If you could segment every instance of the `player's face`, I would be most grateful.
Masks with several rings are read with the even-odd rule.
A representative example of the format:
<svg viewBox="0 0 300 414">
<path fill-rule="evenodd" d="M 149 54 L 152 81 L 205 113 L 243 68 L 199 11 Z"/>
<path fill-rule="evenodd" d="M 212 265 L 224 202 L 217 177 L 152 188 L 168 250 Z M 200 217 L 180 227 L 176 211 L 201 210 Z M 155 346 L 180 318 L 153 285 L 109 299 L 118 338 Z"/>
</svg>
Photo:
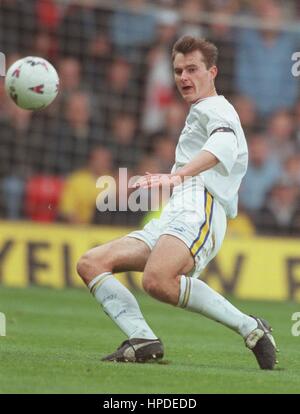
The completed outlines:
<svg viewBox="0 0 300 414">
<path fill-rule="evenodd" d="M 207 69 L 202 53 L 197 50 L 187 54 L 177 53 L 174 59 L 173 66 L 176 85 L 184 100 L 190 103 L 194 103 L 203 98 L 217 94 L 215 93 L 214 80 L 216 76 L 217 72 L 216 66 L 212 66 L 211 68 Z"/>
</svg>

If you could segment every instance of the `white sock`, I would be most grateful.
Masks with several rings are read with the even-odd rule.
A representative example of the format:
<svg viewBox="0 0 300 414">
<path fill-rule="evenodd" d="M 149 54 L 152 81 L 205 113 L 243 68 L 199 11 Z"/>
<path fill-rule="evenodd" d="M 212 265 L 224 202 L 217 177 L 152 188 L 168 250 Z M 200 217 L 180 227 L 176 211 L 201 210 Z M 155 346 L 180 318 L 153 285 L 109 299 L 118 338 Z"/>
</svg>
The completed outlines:
<svg viewBox="0 0 300 414">
<path fill-rule="evenodd" d="M 184 276 L 181 276 L 180 283 L 180 295 L 178 305 L 179 306 L 188 310 L 199 313 L 224 325 L 230 328 L 246 338 L 257 326 L 255 319 L 241 312 L 222 296 L 211 288 L 201 280 Z"/>
<path fill-rule="evenodd" d="M 138 304 L 135 298 L 128 289 L 117 280 L 110 272 L 105 272 L 97 276 L 89 283 L 88 287 L 97 300 L 102 306 L 104 311 L 119 327 L 128 337 L 129 339 L 134 338 L 157 339 L 157 338 L 146 322 L 141 312 Z"/>
</svg>

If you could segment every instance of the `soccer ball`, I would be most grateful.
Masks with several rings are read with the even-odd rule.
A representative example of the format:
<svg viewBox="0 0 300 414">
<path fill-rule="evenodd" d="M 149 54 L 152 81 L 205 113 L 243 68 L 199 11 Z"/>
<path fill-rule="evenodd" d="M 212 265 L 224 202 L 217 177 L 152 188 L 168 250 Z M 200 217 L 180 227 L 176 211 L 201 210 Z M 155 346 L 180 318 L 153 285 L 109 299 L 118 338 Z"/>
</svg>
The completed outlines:
<svg viewBox="0 0 300 414">
<path fill-rule="evenodd" d="M 58 75 L 54 67 L 46 60 L 42 58 L 30 56 L 20 59 L 10 66 L 7 72 L 5 80 L 5 88 L 7 93 L 19 107 L 29 110 L 38 110 L 46 107 L 54 100 L 58 93 L 59 79 Z"/>
</svg>

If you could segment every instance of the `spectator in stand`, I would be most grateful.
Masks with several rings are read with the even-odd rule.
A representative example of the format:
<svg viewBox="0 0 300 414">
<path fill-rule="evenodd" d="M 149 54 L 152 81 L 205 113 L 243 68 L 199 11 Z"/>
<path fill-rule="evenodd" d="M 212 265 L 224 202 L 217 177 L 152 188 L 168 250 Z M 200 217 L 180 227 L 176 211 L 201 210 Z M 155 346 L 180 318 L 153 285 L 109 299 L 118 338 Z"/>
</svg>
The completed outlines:
<svg viewBox="0 0 300 414">
<path fill-rule="evenodd" d="M 205 29 L 199 21 L 201 14 L 204 10 L 204 0 L 184 0 L 179 3 L 181 20 L 180 27 L 178 35 L 189 35 L 197 37 L 205 37 L 206 31 Z"/>
<path fill-rule="evenodd" d="M 108 70 L 113 59 L 114 58 L 119 56 L 113 48 L 112 39 L 110 35 L 111 27 L 111 19 L 115 9 L 114 4 L 110 6 L 108 2 L 107 5 L 93 1 L 95 6 L 93 13 L 95 21 L 96 29 L 95 33 L 91 37 L 86 51 L 86 55 L 84 61 L 82 61 L 84 78 L 87 79 L 89 86 L 97 93 L 103 90 L 106 82 L 106 78 Z"/>
<path fill-rule="evenodd" d="M 153 3 L 159 6 L 170 9 L 177 9 L 178 7 L 178 3 L 180 3 L 180 1 L 176 0 L 154 0 L 150 2 Z"/>
<path fill-rule="evenodd" d="M 115 58 L 108 68 L 104 85 L 102 90 L 99 90 L 99 111 L 103 114 L 104 126 L 105 130 L 107 131 L 112 123 L 114 115 L 117 113 L 126 111 L 131 113 L 137 115 L 139 106 L 140 92 L 137 83 L 134 78 L 133 67 L 129 62 L 122 58 Z"/>
<path fill-rule="evenodd" d="M 287 158 L 294 154 L 295 150 L 295 143 L 293 138 L 294 132 L 294 120 L 291 114 L 287 111 L 281 110 L 276 113 L 270 118 L 268 123 L 267 128 L 266 134 L 268 138 L 269 147 L 273 155 L 279 159 L 281 163 L 284 163 Z"/>
<path fill-rule="evenodd" d="M 58 72 L 60 80 L 59 91 L 58 96 L 51 107 L 56 106 L 59 115 L 63 110 L 71 94 L 80 90 L 86 90 L 87 88 L 82 78 L 82 70 L 81 65 L 79 60 L 73 57 L 67 57 L 61 59 L 58 63 Z"/>
<path fill-rule="evenodd" d="M 55 65 L 58 57 L 58 46 L 56 36 L 50 32 L 45 30 L 40 29 L 36 34 L 35 39 L 34 37 L 33 45 L 31 49 L 29 54 L 32 56 L 38 56 L 48 60 Z"/>
<path fill-rule="evenodd" d="M 57 31 L 59 27 L 60 19 L 60 7 L 58 3 L 54 0 L 35 0 L 35 13 L 37 25 L 37 31 L 34 37 L 33 45 L 33 49 L 30 54 L 33 56 L 40 56 L 51 61 L 52 63 L 56 61 L 58 54 L 59 47 L 57 39 Z"/>
<path fill-rule="evenodd" d="M 294 2 L 294 7 L 295 15 L 297 20 L 300 20 L 300 2 L 299 4 L 298 0 L 293 0 Z"/>
<path fill-rule="evenodd" d="M 169 173 L 172 168 L 174 163 L 175 151 L 176 145 L 174 140 L 165 133 L 161 133 L 154 137 L 153 138 L 153 150 L 152 155 L 157 161 L 159 165 L 158 171 L 160 171 L 163 173 Z"/>
<path fill-rule="evenodd" d="M 119 2 L 121 6 L 113 9 L 109 23 L 109 33 L 113 48 L 114 55 L 124 59 L 132 64 L 134 76 L 134 82 L 139 88 L 139 96 L 144 93 L 145 88 L 144 84 L 148 68 L 147 65 L 147 54 L 156 37 L 157 25 L 157 11 L 154 5 L 145 0 L 130 0 L 125 3 Z"/>
<path fill-rule="evenodd" d="M 158 169 L 160 165 L 158 160 L 152 155 L 153 154 L 149 155 L 145 153 L 143 154 L 142 154 L 136 167 L 135 172 L 136 175 L 144 175 L 146 171 L 147 172 L 153 173 L 154 171 L 158 171 Z"/>
<path fill-rule="evenodd" d="M 186 117 L 188 112 L 188 106 L 177 99 L 173 99 L 166 109 L 164 121 L 164 129 L 168 135 L 174 139 L 176 143 L 179 136 L 184 126 Z"/>
<path fill-rule="evenodd" d="M 207 5 L 208 7 L 208 11 L 212 12 L 216 12 L 220 11 L 223 13 L 231 15 L 235 14 L 240 10 L 241 4 L 241 0 L 209 0 Z"/>
<path fill-rule="evenodd" d="M 249 213 L 253 213 L 261 208 L 265 202 L 266 197 L 269 191 L 282 174 L 282 167 L 279 161 L 274 157 L 269 149 L 267 138 L 261 134 L 256 134 L 249 137 L 249 163 L 247 173 L 243 180 L 239 194 L 241 206 Z"/>
<path fill-rule="evenodd" d="M 99 124 L 95 125 L 92 115 L 91 109 L 92 103 L 90 95 L 84 92 L 72 92 L 67 101 L 64 113 L 64 118 L 55 123 L 51 122 L 48 130 L 43 134 L 39 128 L 31 132 L 33 145 L 32 144 L 31 158 L 32 162 L 35 166 L 36 172 L 64 175 L 68 174 L 74 170 L 82 167 L 86 164 L 91 148 L 101 144 L 103 140 L 102 132 L 100 127 L 101 123 L 101 114 L 98 115 L 99 119 Z"/>
<path fill-rule="evenodd" d="M 84 62 L 84 77 L 86 78 L 90 88 L 98 93 L 103 91 L 106 85 L 106 76 L 111 65 L 112 55 L 112 48 L 110 40 L 107 34 L 99 30 L 91 40 L 88 46 L 87 54 L 86 58 Z"/>
<path fill-rule="evenodd" d="M 97 180 L 99 177 L 113 174 L 112 167 L 112 154 L 108 149 L 101 147 L 96 147 L 90 153 L 87 165 L 83 168 L 73 172 L 66 178 L 62 192 L 59 207 L 59 215 L 61 220 L 69 223 L 78 224 L 88 224 L 92 222 L 94 216 L 96 201 L 99 191 L 96 185 Z"/>
<path fill-rule="evenodd" d="M 160 131 L 164 126 L 164 119 L 166 111 L 174 96 L 174 90 L 173 71 L 170 60 L 171 47 L 178 28 L 178 14 L 172 11 L 165 10 L 160 13 L 158 20 L 158 26 L 157 39 L 148 56 L 148 73 L 146 81 L 145 104 L 143 122 L 143 130 L 147 133 L 154 133 Z"/>
<path fill-rule="evenodd" d="M 240 29 L 239 33 L 236 37 L 237 44 L 236 67 L 236 86 L 238 93 L 248 96 L 254 101 L 258 109 L 259 115 L 266 116 L 283 108 L 291 109 L 299 96 L 299 88 L 297 78 L 293 77 L 291 73 L 291 57 L 293 53 L 299 49 L 299 36 L 291 32 L 284 31 L 280 28 L 283 22 L 283 12 L 280 3 L 274 0 L 264 0 L 266 1 L 255 3 L 259 5 L 254 10 L 256 17 L 260 18 L 265 27 L 264 29 Z"/>
<path fill-rule="evenodd" d="M 72 56 L 82 62 L 85 60 L 89 42 L 95 36 L 96 30 L 96 25 L 95 12 L 93 2 L 74 2 L 66 6 L 58 31 L 58 38 L 60 47 L 60 51 L 63 56 Z"/>
<path fill-rule="evenodd" d="M 33 221 L 48 222 L 52 222 L 57 219 L 58 207 L 60 197 L 63 186 L 63 180 L 60 176 L 42 175 L 32 175 L 26 182 L 24 198 L 24 211 L 26 219 L 29 219 Z"/>
<path fill-rule="evenodd" d="M 137 123 L 135 117 L 129 113 L 124 112 L 115 114 L 112 123 L 111 132 L 107 144 L 113 155 L 114 164 L 115 168 L 128 168 L 129 172 L 134 170 L 141 155 L 141 143 L 138 138 Z"/>
<path fill-rule="evenodd" d="M 255 222 L 258 233 L 266 234 L 290 236 L 300 236 L 300 219 L 299 196 L 299 188 L 292 182 L 285 179 L 280 179 L 272 188 L 269 195 L 266 200 L 265 204 L 255 216 Z"/>
<path fill-rule="evenodd" d="M 240 95 L 236 95 L 232 98 L 231 102 L 235 108 L 238 114 L 246 136 L 246 138 L 251 134 L 258 132 L 261 128 L 261 123 L 257 116 L 256 106 L 252 100 L 248 97 Z"/>
<path fill-rule="evenodd" d="M 187 115 L 188 110 L 188 106 L 181 102 L 175 98 L 170 103 L 167 107 L 165 113 L 163 127 L 162 129 L 150 134 L 146 135 L 145 142 L 145 146 L 148 151 L 151 152 L 155 146 L 156 141 L 162 137 L 166 138 L 167 141 L 172 140 L 176 144 L 178 137 L 184 127 L 185 119 Z"/>
<path fill-rule="evenodd" d="M 156 16 L 155 9 L 144 0 L 129 0 L 124 8 L 120 7 L 115 10 L 112 15 L 109 26 L 111 31 L 110 36 L 117 53 L 118 54 L 125 58 L 134 60 L 145 52 L 145 48 L 147 49 L 155 39 L 156 29 Z"/>
<path fill-rule="evenodd" d="M 290 181 L 294 183 L 295 185 L 300 186 L 300 153 L 296 151 L 296 153 L 287 159 L 284 165 L 284 177 L 285 177 Z"/>
<path fill-rule="evenodd" d="M 295 144 L 298 152 L 300 152 L 300 99 L 295 106 L 294 108 L 294 112 L 295 130 L 294 134 L 295 140 Z"/>
<path fill-rule="evenodd" d="M 61 59 L 58 66 L 58 71 L 60 79 L 60 93 L 63 93 L 67 95 L 80 89 L 82 83 L 81 74 L 81 65 L 79 60 L 73 57 L 67 57 Z"/>
<path fill-rule="evenodd" d="M 230 98 L 233 94 L 234 88 L 233 76 L 235 64 L 235 57 L 236 53 L 235 48 L 236 41 L 235 40 L 235 33 L 232 27 L 229 23 L 230 15 L 222 11 L 215 12 L 214 21 L 209 25 L 209 40 L 213 42 L 217 47 L 219 52 L 218 59 L 218 69 L 221 76 L 217 76 L 216 81 L 216 88 L 219 94 L 225 95 L 226 98 Z"/>
<path fill-rule="evenodd" d="M 29 111 L 23 110 L 16 106 L 15 103 L 6 97 L 5 100 L 6 113 L 7 117 L 3 117 L 0 121 L 1 140 L 0 141 L 0 174 L 1 210 L 5 217 L 12 219 L 17 219 L 21 217 L 23 213 L 22 207 L 25 181 L 31 172 L 31 166 L 29 162 L 29 154 L 31 145 L 29 132 L 32 113 Z"/>
<path fill-rule="evenodd" d="M 32 46 L 37 23 L 35 12 L 35 2 L 22 0 L 2 0 L 0 3 L 0 50 L 6 54 L 21 52 L 23 56 L 26 55 Z"/>
<path fill-rule="evenodd" d="M 49 31 L 53 33 L 57 31 L 59 25 L 60 19 L 60 6 L 56 0 L 36 0 L 35 2 L 36 16 L 37 20 L 38 28 L 43 29 Z"/>
</svg>

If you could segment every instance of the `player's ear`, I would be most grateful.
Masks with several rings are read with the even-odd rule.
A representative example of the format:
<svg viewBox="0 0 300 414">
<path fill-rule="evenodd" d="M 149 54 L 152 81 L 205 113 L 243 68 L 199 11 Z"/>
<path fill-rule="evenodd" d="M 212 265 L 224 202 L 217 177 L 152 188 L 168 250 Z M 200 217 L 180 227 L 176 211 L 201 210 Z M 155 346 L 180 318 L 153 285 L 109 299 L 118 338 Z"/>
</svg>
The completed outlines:
<svg viewBox="0 0 300 414">
<path fill-rule="evenodd" d="M 209 71 L 211 75 L 211 80 L 214 80 L 216 77 L 218 73 L 218 69 L 217 66 L 213 65 L 215 66 L 212 66 L 209 70 Z"/>
</svg>

